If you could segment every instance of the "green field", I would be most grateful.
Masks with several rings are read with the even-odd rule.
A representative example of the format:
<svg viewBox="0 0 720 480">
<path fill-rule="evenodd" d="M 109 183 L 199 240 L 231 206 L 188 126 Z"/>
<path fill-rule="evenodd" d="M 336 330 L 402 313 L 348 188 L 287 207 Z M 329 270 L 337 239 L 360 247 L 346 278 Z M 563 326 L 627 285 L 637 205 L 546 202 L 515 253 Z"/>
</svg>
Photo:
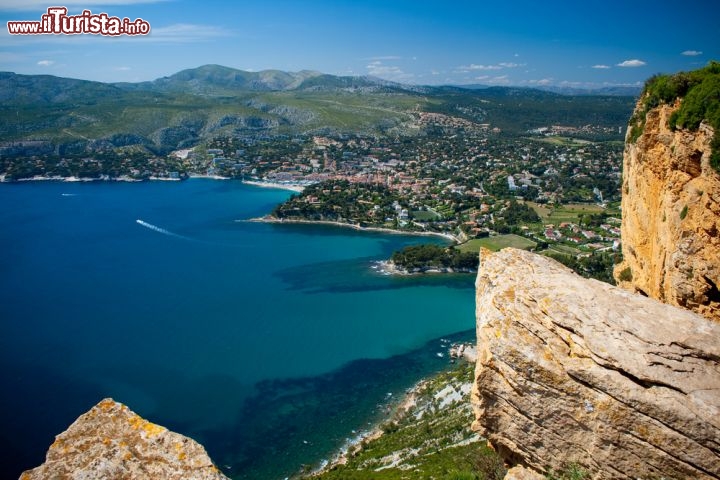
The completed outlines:
<svg viewBox="0 0 720 480">
<path fill-rule="evenodd" d="M 597 205 L 591 204 L 572 204 L 562 205 L 556 208 L 552 206 L 539 204 L 532 202 L 525 202 L 534 209 L 544 223 L 552 223 L 557 224 L 565 222 L 574 223 L 578 223 L 580 217 L 585 214 L 591 214 L 603 212 L 603 208 Z"/>
<path fill-rule="evenodd" d="M 473 239 L 456 247 L 457 248 L 464 252 L 478 252 L 482 246 L 483 247 L 493 251 L 497 251 L 506 247 L 511 247 L 521 249 L 529 249 L 535 247 L 536 243 L 526 238 L 513 234 L 508 234 L 506 235 L 498 235 L 485 238 Z"/>
<path fill-rule="evenodd" d="M 439 219 L 441 217 L 430 211 L 411 211 L 411 215 L 413 219 L 421 221 L 431 221 Z"/>
<path fill-rule="evenodd" d="M 557 253 L 565 255 L 575 256 L 583 252 L 575 248 L 564 245 L 556 244 L 549 247 L 548 251 Z"/>
<path fill-rule="evenodd" d="M 547 137 L 524 137 L 530 140 L 556 145 L 571 146 L 580 146 L 589 144 L 594 142 L 586 140 L 573 138 L 569 137 L 559 136 L 551 136 Z"/>
</svg>

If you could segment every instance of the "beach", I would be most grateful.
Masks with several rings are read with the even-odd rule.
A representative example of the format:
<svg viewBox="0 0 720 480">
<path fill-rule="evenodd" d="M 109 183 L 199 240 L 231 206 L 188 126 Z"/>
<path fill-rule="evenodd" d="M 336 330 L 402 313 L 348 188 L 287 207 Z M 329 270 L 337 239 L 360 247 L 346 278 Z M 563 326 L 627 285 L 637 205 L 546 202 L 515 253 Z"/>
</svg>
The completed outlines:
<svg viewBox="0 0 720 480">
<path fill-rule="evenodd" d="M 305 187 L 301 185 L 293 184 L 289 184 L 274 182 L 259 181 L 247 180 L 243 180 L 242 183 L 255 186 L 266 188 L 271 188 L 282 189 L 291 191 L 299 193 L 303 192 Z"/>
</svg>

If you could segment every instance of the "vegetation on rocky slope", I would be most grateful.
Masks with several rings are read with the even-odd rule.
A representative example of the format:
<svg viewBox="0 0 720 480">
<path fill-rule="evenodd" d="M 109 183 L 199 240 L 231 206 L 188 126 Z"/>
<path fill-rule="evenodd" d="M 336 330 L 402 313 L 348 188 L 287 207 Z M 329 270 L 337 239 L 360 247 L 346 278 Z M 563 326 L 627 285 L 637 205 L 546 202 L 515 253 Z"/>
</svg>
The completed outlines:
<svg viewBox="0 0 720 480">
<path fill-rule="evenodd" d="M 502 479 L 505 473 L 503 462 L 470 428 L 473 418 L 469 400 L 470 387 L 473 380 L 474 365 L 463 362 L 455 368 L 425 381 L 414 393 L 415 399 L 407 409 L 402 409 L 395 418 L 382 425 L 383 434 L 378 438 L 365 440 L 347 454 L 346 463 L 332 467 L 312 477 L 325 480 L 340 479 L 373 479 L 377 480 L 426 478 L 445 479 Z"/>
<path fill-rule="evenodd" d="M 714 128 L 715 133 L 711 144 L 712 148 L 711 163 L 714 169 L 720 172 L 720 118 L 720 62 L 711 61 L 707 66 L 701 69 L 689 72 L 682 72 L 672 75 L 657 75 L 652 77 L 646 82 L 642 97 L 641 107 L 630 120 L 631 130 L 630 141 L 635 142 L 642 133 L 647 112 L 651 109 L 663 104 L 671 104 L 681 97 L 682 101 L 679 109 L 673 113 L 669 120 L 671 128 L 686 128 L 695 132 L 699 127 L 700 123 L 704 121 Z"/>
<path fill-rule="evenodd" d="M 271 136 L 310 134 L 336 135 L 359 134 L 382 137 L 412 137 L 426 134 L 417 124 L 418 112 L 439 112 L 479 123 L 488 123 L 512 135 L 523 135 L 527 129 L 560 124 L 580 129 L 590 122 L 597 128 L 583 134 L 593 140 L 616 140 L 615 127 L 626 119 L 633 102 L 631 96 L 559 95 L 538 90 L 498 87 L 474 90 L 454 87 L 419 87 L 402 85 L 364 77 L 340 77 L 312 72 L 246 72 L 216 65 L 207 65 L 148 82 L 108 84 L 42 75 L 21 75 L 0 71 L 0 147 L 11 145 L 24 156 L 38 155 L 37 143 L 42 142 L 54 157 L 64 157 L 69 152 L 82 151 L 88 155 L 129 145 L 145 149 L 150 154 L 162 156 L 174 150 L 206 144 L 219 137 L 255 139 Z"/>
<path fill-rule="evenodd" d="M 470 429 L 473 418 L 469 395 L 474 373 L 474 364 L 462 361 L 456 366 L 423 381 L 411 392 L 409 397 L 392 419 L 381 425 L 382 435 L 369 438 L 350 448 L 343 461 L 333 464 L 321 471 L 302 475 L 302 479 L 339 480 L 397 480 L 403 479 L 472 480 L 499 480 L 505 477 L 507 468 L 502 459 L 485 441 Z M 557 471 L 549 470 L 544 476 L 549 480 L 582 480 L 589 477 L 589 473 L 577 464 L 569 464 Z"/>
<path fill-rule="evenodd" d="M 431 244 L 421 244 L 408 246 L 401 250 L 394 252 L 391 259 L 395 266 L 409 271 L 442 270 L 452 269 L 452 271 L 476 271 L 478 266 L 478 255 L 474 252 L 464 252 L 458 249 L 451 247 L 447 247 Z"/>
</svg>

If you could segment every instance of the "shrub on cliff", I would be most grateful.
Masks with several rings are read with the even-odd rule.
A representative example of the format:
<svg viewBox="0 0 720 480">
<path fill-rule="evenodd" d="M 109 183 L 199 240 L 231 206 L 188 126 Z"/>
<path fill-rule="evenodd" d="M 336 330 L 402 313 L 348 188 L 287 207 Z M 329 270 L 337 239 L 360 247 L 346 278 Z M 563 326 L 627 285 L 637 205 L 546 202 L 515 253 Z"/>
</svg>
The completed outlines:
<svg viewBox="0 0 720 480">
<path fill-rule="evenodd" d="M 672 75 L 655 75 L 646 82 L 642 97 L 642 106 L 630 120 L 631 129 L 630 142 L 635 142 L 642 133 L 647 112 L 651 109 L 663 104 L 673 104 L 678 97 L 682 99 L 680 107 L 669 119 L 671 128 L 686 128 L 692 131 L 696 131 L 702 121 L 706 121 L 715 131 L 711 144 L 712 151 L 710 163 L 715 170 L 720 172 L 720 62 L 711 61 L 707 66 L 701 69 L 689 72 L 682 72 Z"/>
</svg>

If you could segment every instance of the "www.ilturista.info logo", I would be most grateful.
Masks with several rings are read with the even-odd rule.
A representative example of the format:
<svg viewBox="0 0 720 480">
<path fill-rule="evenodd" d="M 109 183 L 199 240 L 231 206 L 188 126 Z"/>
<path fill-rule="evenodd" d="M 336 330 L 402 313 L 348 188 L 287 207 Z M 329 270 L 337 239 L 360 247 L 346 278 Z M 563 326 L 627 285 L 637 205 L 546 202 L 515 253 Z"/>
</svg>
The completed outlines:
<svg viewBox="0 0 720 480">
<path fill-rule="evenodd" d="M 67 15 L 67 7 L 51 7 L 47 9 L 47 13 L 42 15 L 40 21 L 8 21 L 7 26 L 9 34 L 18 35 L 61 34 L 87 34 L 117 36 L 122 35 L 147 35 L 150 31 L 150 24 L 141 18 L 131 21 L 127 18 L 112 17 L 104 13 L 94 14 L 89 10 L 85 10 L 79 15 Z"/>
</svg>

